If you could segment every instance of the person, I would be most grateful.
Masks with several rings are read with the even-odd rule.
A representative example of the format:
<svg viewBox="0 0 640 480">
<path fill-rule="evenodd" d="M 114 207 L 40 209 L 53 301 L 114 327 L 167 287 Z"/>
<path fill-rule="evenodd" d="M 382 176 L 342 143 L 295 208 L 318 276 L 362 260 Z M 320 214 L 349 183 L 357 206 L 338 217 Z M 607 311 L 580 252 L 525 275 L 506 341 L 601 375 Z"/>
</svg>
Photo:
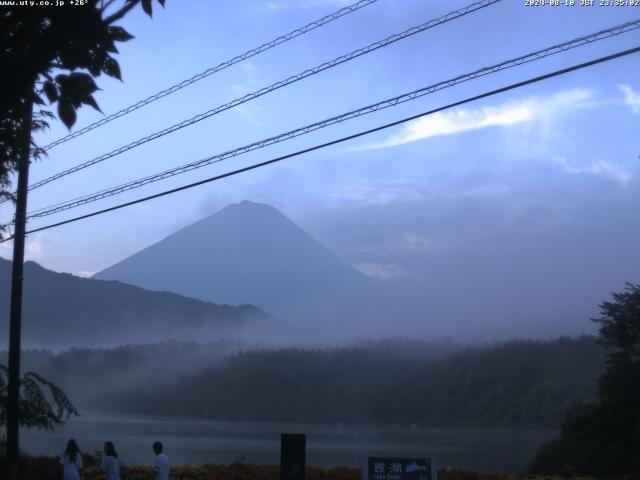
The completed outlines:
<svg viewBox="0 0 640 480">
<path fill-rule="evenodd" d="M 153 450 L 156 456 L 156 459 L 153 467 L 156 474 L 156 480 L 169 480 L 169 461 L 167 456 L 163 452 L 163 445 L 160 441 L 153 442 Z"/>
<path fill-rule="evenodd" d="M 70 439 L 67 444 L 66 450 L 60 458 L 60 463 L 63 467 L 63 480 L 80 480 L 80 475 L 79 473 L 83 466 L 82 456 L 76 441 L 74 439 Z"/>
<path fill-rule="evenodd" d="M 120 471 L 122 466 L 114 445 L 112 441 L 107 441 L 104 445 L 104 453 L 101 464 L 101 469 L 104 473 L 107 480 L 120 480 Z"/>
</svg>

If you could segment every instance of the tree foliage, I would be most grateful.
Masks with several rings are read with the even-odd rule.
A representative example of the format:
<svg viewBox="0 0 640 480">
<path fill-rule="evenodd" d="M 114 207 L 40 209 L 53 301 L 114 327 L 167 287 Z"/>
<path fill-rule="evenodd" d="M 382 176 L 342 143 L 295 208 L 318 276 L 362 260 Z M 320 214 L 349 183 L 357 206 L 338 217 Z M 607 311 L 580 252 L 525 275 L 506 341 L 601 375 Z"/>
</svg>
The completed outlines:
<svg viewBox="0 0 640 480">
<path fill-rule="evenodd" d="M 595 399 L 595 383 L 603 365 L 602 349 L 593 337 L 547 341 L 519 341 L 469 348 L 450 343 L 390 340 L 339 348 L 307 350 L 289 348 L 263 351 L 247 350 L 250 345 L 225 341 L 201 345 L 177 342 L 142 346 L 124 346 L 113 349 L 73 349 L 55 354 L 41 350 L 24 352 L 25 365 L 46 375 L 71 394 L 79 406 L 93 409 L 145 414 L 199 416 L 213 419 L 306 422 L 321 422 L 479 426 L 488 425 L 557 426 L 572 401 Z"/>
<path fill-rule="evenodd" d="M 98 89 L 94 79 L 102 74 L 121 79 L 120 69 L 113 55 L 118 52 L 116 44 L 133 38 L 126 30 L 115 24 L 139 4 L 148 15 L 152 15 L 152 0 L 88 0 L 81 5 L 52 6 L 0 5 L 0 198 L 11 199 L 11 174 L 26 156 L 37 159 L 45 153 L 32 139 L 31 132 L 46 129 L 53 114 L 45 107 L 56 104 L 58 117 L 69 129 L 75 123 L 78 109 L 84 104 L 100 110 L 93 95 Z M 77 411 L 63 392 L 55 385 L 36 373 L 29 372 L 22 378 L 20 403 L 22 424 L 28 427 L 52 428 Z M 6 422 L 7 368 L 0 365 L 0 422 Z M 157 0 L 163 6 L 165 0 Z M 30 151 L 24 151 L 28 145 Z"/>
<path fill-rule="evenodd" d="M 606 351 L 606 366 L 598 381 L 598 398 L 596 402 L 576 404 L 566 414 L 559 438 L 543 447 L 532 464 L 533 472 L 566 475 L 587 475 L 608 476 L 640 473 L 640 285 L 627 284 L 625 292 L 613 294 L 613 301 L 600 304 L 601 317 L 593 320 L 600 325 L 600 336 L 599 341 Z"/>
<path fill-rule="evenodd" d="M 78 411 L 63 391 L 55 384 L 35 372 L 27 372 L 21 380 L 19 405 L 20 411 L 21 426 L 52 430 L 55 426 L 63 424 L 71 415 L 78 415 Z M 0 364 L 0 424 L 6 424 L 7 404 L 8 370 L 6 366 Z"/>
<path fill-rule="evenodd" d="M 30 120 L 33 132 L 45 129 L 53 115 L 45 106 L 57 104 L 57 116 L 69 129 L 75 123 L 78 109 L 84 104 L 100 110 L 93 94 L 99 89 L 93 78 L 102 74 L 121 79 L 120 67 L 114 57 L 117 52 L 117 43 L 130 40 L 134 37 L 116 23 L 139 4 L 148 15 L 152 15 L 152 0 L 88 0 L 84 5 L 59 7 L 51 6 L 0 6 L 0 197 L 10 198 L 11 172 L 15 170 L 25 141 L 25 132 Z M 45 153 L 31 141 L 31 156 L 36 159 Z M 33 101 L 33 115 L 29 110 Z M 158 0 L 159 4 L 164 5 L 164 0 Z"/>
</svg>

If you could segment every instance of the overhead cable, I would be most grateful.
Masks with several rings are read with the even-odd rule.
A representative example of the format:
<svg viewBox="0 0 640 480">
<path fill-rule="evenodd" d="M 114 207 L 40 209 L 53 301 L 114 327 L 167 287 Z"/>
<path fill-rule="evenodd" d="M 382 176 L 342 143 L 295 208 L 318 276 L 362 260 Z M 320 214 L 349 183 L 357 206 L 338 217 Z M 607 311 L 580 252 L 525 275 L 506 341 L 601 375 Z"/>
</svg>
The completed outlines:
<svg viewBox="0 0 640 480">
<path fill-rule="evenodd" d="M 522 87 L 602 63 L 640 52 L 640 46 L 558 70 L 550 73 L 535 77 L 471 97 L 415 115 L 350 135 L 265 161 L 208 178 L 192 183 L 151 195 L 55 223 L 33 229 L 25 233 L 29 234 L 57 227 L 155 199 L 216 181 L 280 162 L 285 160 L 361 137 L 412 121 L 429 115 Z M 14 237 L 8 237 L 0 242 L 3 243 L 12 239 Z"/>
<path fill-rule="evenodd" d="M 357 11 L 378 1 L 379 0 L 361 0 L 352 4 L 276 38 L 259 46 L 234 57 L 178 83 L 171 86 L 82 128 L 67 135 L 45 146 L 43 150 L 50 150 L 57 146 L 115 120 L 186 87 L 236 64 L 255 56 L 327 24 L 344 16 Z"/>
<path fill-rule="evenodd" d="M 58 179 L 114 157 L 137 147 L 194 124 L 271 92 L 292 84 L 311 76 L 319 73 L 414 35 L 477 11 L 499 2 L 503 0 L 481 0 L 437 18 L 363 47 L 302 72 L 294 75 L 207 111 L 127 144 L 116 149 L 37 182 L 30 186 L 28 190 L 33 190 Z"/>
<path fill-rule="evenodd" d="M 583 36 L 530 53 L 464 74 L 354 110 L 332 117 L 230 150 L 167 170 L 94 193 L 29 212 L 27 218 L 38 218 L 54 214 L 103 199 L 159 181 L 232 158 L 336 124 L 404 103 L 455 85 L 504 70 L 535 61 L 588 44 L 640 28 L 640 18 Z"/>
</svg>

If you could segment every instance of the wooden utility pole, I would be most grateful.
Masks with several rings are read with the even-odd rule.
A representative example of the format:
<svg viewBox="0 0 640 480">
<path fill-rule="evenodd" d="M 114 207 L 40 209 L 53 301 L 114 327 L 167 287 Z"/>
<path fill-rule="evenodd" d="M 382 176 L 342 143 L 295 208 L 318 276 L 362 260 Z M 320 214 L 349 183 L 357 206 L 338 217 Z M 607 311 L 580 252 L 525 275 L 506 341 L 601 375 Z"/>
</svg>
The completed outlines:
<svg viewBox="0 0 640 480">
<path fill-rule="evenodd" d="M 24 112 L 22 128 L 23 132 L 23 141 L 18 164 L 18 171 L 13 253 L 11 295 L 8 369 L 9 370 L 7 409 L 6 443 L 7 480 L 18 480 L 19 433 L 20 417 L 19 405 L 20 391 L 21 322 L 23 273 L 27 203 L 28 179 L 30 155 L 34 83 L 32 80 L 24 97 Z"/>
</svg>

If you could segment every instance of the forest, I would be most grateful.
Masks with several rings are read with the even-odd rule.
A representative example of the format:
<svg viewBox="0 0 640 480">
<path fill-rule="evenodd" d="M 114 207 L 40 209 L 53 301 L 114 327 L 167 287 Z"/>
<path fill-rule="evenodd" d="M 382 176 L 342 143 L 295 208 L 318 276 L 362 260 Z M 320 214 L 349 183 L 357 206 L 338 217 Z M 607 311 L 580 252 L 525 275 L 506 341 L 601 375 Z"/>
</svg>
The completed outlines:
<svg viewBox="0 0 640 480">
<path fill-rule="evenodd" d="M 222 341 L 206 344 L 171 342 L 149 345 L 132 345 L 109 349 L 71 349 L 56 353 L 44 350 L 32 350 L 25 353 L 25 368 L 37 371 L 62 387 L 81 411 L 123 412 L 225 419 L 270 421 L 401 424 L 412 425 L 451 425 L 558 426 L 566 410 L 575 402 L 592 400 L 595 396 L 597 379 L 603 368 L 604 351 L 593 336 L 542 341 L 520 340 L 498 344 L 462 345 L 453 343 L 398 340 L 366 342 L 338 348 L 258 348 L 239 342 Z"/>
</svg>

